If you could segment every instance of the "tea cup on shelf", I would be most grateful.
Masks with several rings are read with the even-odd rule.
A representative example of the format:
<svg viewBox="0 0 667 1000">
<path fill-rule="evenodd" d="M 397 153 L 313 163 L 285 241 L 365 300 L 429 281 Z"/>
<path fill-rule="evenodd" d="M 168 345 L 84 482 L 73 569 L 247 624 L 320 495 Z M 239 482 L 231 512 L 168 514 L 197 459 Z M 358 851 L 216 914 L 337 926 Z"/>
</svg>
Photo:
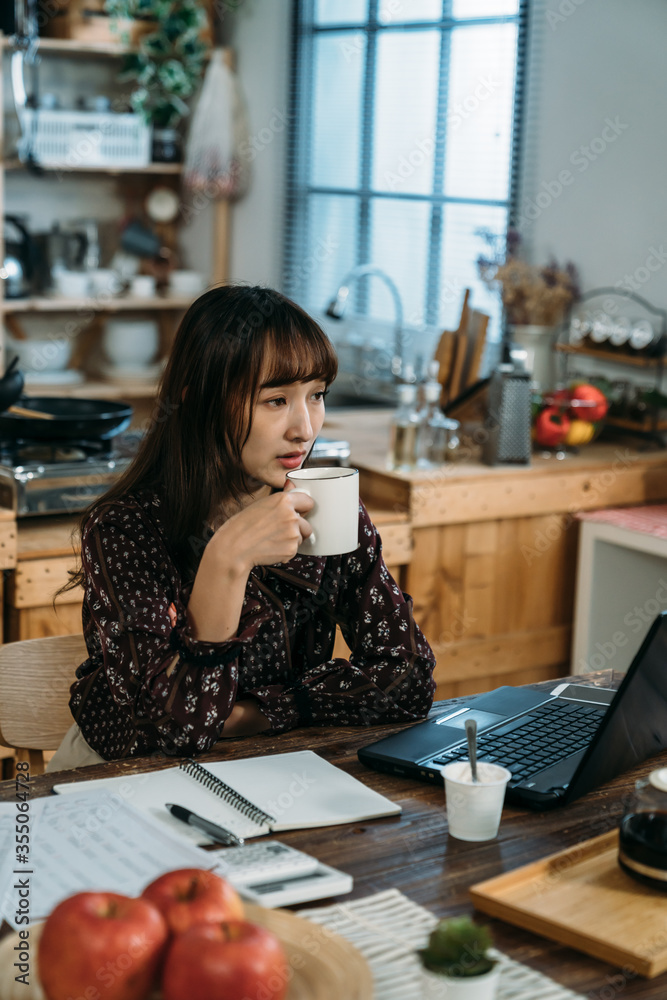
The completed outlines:
<svg viewBox="0 0 667 1000">
<path fill-rule="evenodd" d="M 55 270 L 53 277 L 55 289 L 57 296 L 65 298 L 84 298 L 88 296 L 90 291 L 90 277 L 89 272 L 68 270 L 59 268 Z"/>
<path fill-rule="evenodd" d="M 205 280 L 203 275 L 199 272 L 192 270 L 175 270 L 171 272 L 169 279 L 170 287 L 170 293 L 174 295 L 195 296 L 201 292 L 205 286 Z"/>
<path fill-rule="evenodd" d="M 89 272 L 90 285 L 91 295 L 102 296 L 108 295 L 115 296 L 120 292 L 122 287 L 122 281 L 118 274 L 112 269 L 108 268 L 99 268 Z"/>
<path fill-rule="evenodd" d="M 131 297 L 145 299 L 155 298 L 156 292 L 156 278 L 151 275 L 142 275 L 133 276 L 130 286 L 130 293 Z"/>
</svg>

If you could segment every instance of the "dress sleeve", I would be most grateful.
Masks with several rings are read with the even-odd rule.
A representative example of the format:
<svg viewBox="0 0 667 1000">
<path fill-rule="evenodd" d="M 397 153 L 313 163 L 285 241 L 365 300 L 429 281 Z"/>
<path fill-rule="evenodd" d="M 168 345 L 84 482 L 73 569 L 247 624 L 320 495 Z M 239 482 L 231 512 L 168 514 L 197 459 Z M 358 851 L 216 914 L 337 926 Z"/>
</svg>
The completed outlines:
<svg viewBox="0 0 667 1000">
<path fill-rule="evenodd" d="M 356 551 L 342 558 L 341 583 L 334 613 L 351 653 L 349 660 L 338 657 L 309 666 L 292 687 L 271 687 L 253 693 L 276 732 L 299 725 L 371 725 L 383 723 L 418 721 L 426 716 L 432 704 L 435 688 L 433 673 L 436 658 L 414 618 L 411 597 L 403 593 L 387 569 L 382 556 L 381 539 L 364 506 L 360 504 L 359 545 Z"/>
<path fill-rule="evenodd" d="M 229 716 L 236 698 L 238 678 L 237 658 L 242 645 L 251 639 L 241 628 L 238 635 L 220 643 L 197 641 L 190 631 L 183 597 L 175 583 L 175 570 L 149 517 L 140 508 L 111 508 L 85 526 L 82 541 L 82 562 L 86 583 L 86 599 L 92 621 L 93 639 L 112 698 L 155 748 L 170 754 L 201 753 L 219 738 L 225 719 Z"/>
</svg>

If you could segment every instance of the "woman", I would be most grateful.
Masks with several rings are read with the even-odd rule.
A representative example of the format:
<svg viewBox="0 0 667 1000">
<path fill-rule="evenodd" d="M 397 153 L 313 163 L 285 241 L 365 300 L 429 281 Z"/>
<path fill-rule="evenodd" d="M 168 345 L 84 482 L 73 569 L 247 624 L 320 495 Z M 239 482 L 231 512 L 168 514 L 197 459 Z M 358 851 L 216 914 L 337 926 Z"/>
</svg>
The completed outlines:
<svg viewBox="0 0 667 1000">
<path fill-rule="evenodd" d="M 411 599 L 403 595 L 384 565 L 379 536 L 360 503 L 358 550 L 345 555 L 323 558 L 299 556 L 296 549 L 311 530 L 305 516 L 314 502 L 285 479 L 287 471 L 302 466 L 323 424 L 325 392 L 338 371 L 334 350 L 322 330 L 302 309 L 275 291 L 258 287 L 224 286 L 205 293 L 191 306 L 181 324 L 161 384 L 155 418 L 130 469 L 83 515 L 81 568 L 68 586 L 84 584 L 83 626 L 89 657 L 78 669 L 70 700 L 75 723 L 50 765 L 50 770 L 159 751 L 183 756 L 204 752 L 222 737 L 281 732 L 300 725 L 357 725 L 422 719 L 429 710 L 434 692 L 432 651 L 413 619 Z M 352 651 L 350 660 L 331 657 L 337 623 Z"/>
</svg>

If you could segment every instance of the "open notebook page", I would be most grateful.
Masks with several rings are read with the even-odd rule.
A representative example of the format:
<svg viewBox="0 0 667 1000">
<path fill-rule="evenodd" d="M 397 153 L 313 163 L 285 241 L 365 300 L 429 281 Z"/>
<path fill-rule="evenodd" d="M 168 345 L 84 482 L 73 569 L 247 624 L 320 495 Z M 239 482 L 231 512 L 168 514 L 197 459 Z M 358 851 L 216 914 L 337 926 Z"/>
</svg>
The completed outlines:
<svg viewBox="0 0 667 1000">
<path fill-rule="evenodd" d="M 399 814 L 402 808 L 311 751 L 307 750 L 238 760 L 207 762 L 202 766 L 276 820 L 272 824 L 258 828 L 179 768 L 174 768 L 138 775 L 56 785 L 54 792 L 80 792 L 95 788 L 109 788 L 170 827 L 171 831 L 198 843 L 211 843 L 210 838 L 171 816 L 164 807 L 167 801 L 183 806 L 247 839 L 271 832 L 328 826 Z"/>
</svg>

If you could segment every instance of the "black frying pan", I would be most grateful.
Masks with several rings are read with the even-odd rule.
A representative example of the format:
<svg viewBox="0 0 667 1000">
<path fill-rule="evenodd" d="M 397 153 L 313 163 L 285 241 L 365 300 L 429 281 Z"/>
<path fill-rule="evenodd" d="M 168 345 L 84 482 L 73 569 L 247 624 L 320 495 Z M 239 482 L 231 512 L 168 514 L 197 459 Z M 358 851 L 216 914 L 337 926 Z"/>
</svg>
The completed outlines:
<svg viewBox="0 0 667 1000">
<path fill-rule="evenodd" d="M 59 397 L 22 397 L 20 401 L 23 407 L 53 414 L 54 419 L 48 420 L 19 416 L 8 412 L 0 413 L 0 439 L 7 442 L 30 439 L 46 441 L 59 440 L 73 440 L 84 441 L 107 440 L 128 428 L 132 417 L 132 408 L 125 403 L 112 401 Z"/>
</svg>

